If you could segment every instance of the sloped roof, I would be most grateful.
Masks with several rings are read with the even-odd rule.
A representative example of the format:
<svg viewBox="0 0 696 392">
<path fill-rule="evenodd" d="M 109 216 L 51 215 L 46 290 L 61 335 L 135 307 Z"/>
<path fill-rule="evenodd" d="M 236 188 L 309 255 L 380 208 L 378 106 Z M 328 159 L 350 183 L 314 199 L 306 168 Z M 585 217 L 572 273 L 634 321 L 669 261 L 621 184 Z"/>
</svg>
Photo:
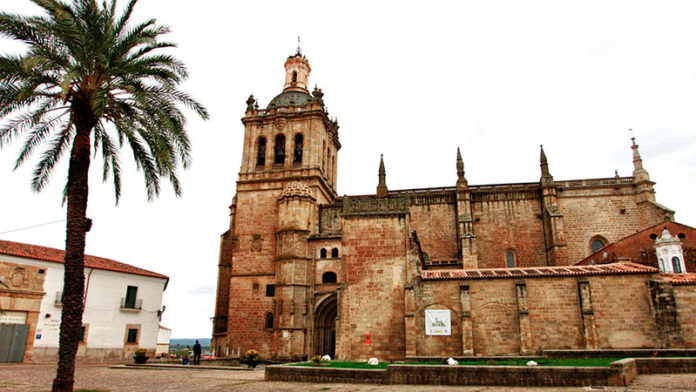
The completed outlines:
<svg viewBox="0 0 696 392">
<path fill-rule="evenodd" d="M 655 251 L 655 239 L 650 236 L 660 237 L 665 227 L 674 236 L 681 234 L 680 238 L 684 249 L 692 248 L 696 248 L 696 229 L 683 224 L 671 221 L 665 221 L 660 223 L 639 231 L 607 245 L 574 265 L 579 265 L 604 264 L 622 260 L 630 260 L 654 267 L 658 267 Z M 696 272 L 696 260 L 685 251 L 685 258 L 686 270 L 689 272 Z"/>
<path fill-rule="evenodd" d="M 696 273 L 687 273 L 675 274 L 661 273 L 660 276 L 666 281 L 674 285 L 692 285 L 696 284 Z"/>
<path fill-rule="evenodd" d="M 425 280 L 466 279 L 526 278 L 533 277 L 558 277 L 581 276 L 606 275 L 660 273 L 659 269 L 643 265 L 632 263 L 615 263 L 611 264 L 590 266 L 560 266 L 538 267 L 510 268 L 477 269 L 435 270 L 430 270 L 422 271 L 421 278 Z"/>
<path fill-rule="evenodd" d="M 63 250 L 35 245 L 0 240 L 0 254 L 59 263 L 64 264 L 64 257 L 65 253 Z M 132 274 L 160 278 L 168 280 L 167 276 L 113 260 L 95 256 L 85 255 L 84 260 L 86 268 L 91 268 Z"/>
</svg>

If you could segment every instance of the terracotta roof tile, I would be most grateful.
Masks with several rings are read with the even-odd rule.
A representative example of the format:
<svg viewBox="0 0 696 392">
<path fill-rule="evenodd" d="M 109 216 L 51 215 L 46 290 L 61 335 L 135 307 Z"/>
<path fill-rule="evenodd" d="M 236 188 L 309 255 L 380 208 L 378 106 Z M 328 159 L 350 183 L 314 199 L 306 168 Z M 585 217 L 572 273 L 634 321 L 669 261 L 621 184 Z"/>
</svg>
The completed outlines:
<svg viewBox="0 0 696 392">
<path fill-rule="evenodd" d="M 427 270 L 421 272 L 421 279 L 426 280 L 465 279 L 485 279 L 508 278 L 531 277 L 554 277 L 629 274 L 646 274 L 659 273 L 659 269 L 653 267 L 632 263 L 613 263 L 604 265 L 590 266 L 573 266 L 551 267 L 529 267 L 509 269 L 504 268 L 488 269 Z M 696 284 L 696 274 L 690 274 L 694 276 L 694 281 Z"/>
<path fill-rule="evenodd" d="M 28 244 L 0 240 L 0 254 L 59 263 L 64 263 L 64 251 L 58 249 Z M 169 279 L 167 276 L 109 259 L 88 255 L 84 255 L 85 267 L 90 268 L 134 274 L 159 278 Z"/>
<path fill-rule="evenodd" d="M 687 273 L 677 274 L 661 273 L 660 275 L 665 281 L 669 282 L 673 285 L 691 285 L 696 284 L 696 273 Z"/>
</svg>

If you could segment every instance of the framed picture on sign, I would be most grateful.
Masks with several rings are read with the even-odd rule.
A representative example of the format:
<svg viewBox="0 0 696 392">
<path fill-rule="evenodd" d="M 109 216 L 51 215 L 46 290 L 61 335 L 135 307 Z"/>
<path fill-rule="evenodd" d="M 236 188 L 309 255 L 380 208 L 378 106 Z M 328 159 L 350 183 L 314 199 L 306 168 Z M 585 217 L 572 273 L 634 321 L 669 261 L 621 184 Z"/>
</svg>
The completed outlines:
<svg viewBox="0 0 696 392">
<path fill-rule="evenodd" d="M 434 309 L 430 310 L 425 310 L 425 331 L 426 335 L 451 335 L 451 319 L 450 310 L 444 309 Z"/>
</svg>

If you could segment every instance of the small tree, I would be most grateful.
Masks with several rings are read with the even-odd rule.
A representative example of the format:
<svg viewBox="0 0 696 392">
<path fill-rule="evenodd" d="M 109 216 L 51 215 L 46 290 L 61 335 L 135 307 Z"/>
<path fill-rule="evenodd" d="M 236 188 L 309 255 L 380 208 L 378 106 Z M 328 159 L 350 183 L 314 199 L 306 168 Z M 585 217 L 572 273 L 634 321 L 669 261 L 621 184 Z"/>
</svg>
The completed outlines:
<svg viewBox="0 0 696 392">
<path fill-rule="evenodd" d="M 104 158 L 103 180 L 113 177 L 116 201 L 119 197 L 121 173 L 118 151 L 126 143 L 131 149 L 138 168 L 143 171 L 149 200 L 159 194 L 161 177 L 169 178 L 176 194 L 180 196 L 180 186 L 176 173 L 179 163 L 185 168 L 190 164 L 190 144 L 185 129 L 185 119 L 179 107 L 182 103 L 206 120 L 208 116 L 205 108 L 177 87 L 188 76 L 184 64 L 168 54 L 154 54 L 158 49 L 174 47 L 172 43 L 157 41 L 161 35 L 170 32 L 167 27 L 157 25 L 154 18 L 130 27 L 129 22 L 136 0 L 131 0 L 119 16 L 116 11 L 116 1 L 74 0 L 70 3 L 59 0 L 30 0 L 47 12 L 44 16 L 30 17 L 0 12 L 0 35 L 21 41 L 29 47 L 23 55 L 0 55 L 0 149 L 21 135 L 27 135 L 16 162 L 18 168 L 41 144 L 46 146 L 36 167 L 31 183 L 34 190 L 39 192 L 48 183 L 52 170 L 69 149 L 70 153 L 67 184 L 63 195 L 67 205 L 64 288 L 57 373 L 52 391 L 72 391 L 74 380 L 74 366 L 83 309 L 85 235 L 89 225 L 86 215 L 91 148 Z"/>
</svg>

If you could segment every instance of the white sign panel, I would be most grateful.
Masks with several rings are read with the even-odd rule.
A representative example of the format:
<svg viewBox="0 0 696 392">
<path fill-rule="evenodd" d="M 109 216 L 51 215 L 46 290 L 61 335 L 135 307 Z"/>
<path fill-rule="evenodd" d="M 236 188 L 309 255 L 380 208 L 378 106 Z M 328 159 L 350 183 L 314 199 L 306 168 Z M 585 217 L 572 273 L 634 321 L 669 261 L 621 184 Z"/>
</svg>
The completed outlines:
<svg viewBox="0 0 696 392">
<path fill-rule="evenodd" d="M 443 309 L 439 309 L 435 310 L 425 310 L 425 329 L 426 335 L 451 335 L 451 321 L 450 310 Z"/>
<path fill-rule="evenodd" d="M 0 323 L 13 324 L 26 324 L 27 313 L 18 311 L 0 311 Z"/>
</svg>

